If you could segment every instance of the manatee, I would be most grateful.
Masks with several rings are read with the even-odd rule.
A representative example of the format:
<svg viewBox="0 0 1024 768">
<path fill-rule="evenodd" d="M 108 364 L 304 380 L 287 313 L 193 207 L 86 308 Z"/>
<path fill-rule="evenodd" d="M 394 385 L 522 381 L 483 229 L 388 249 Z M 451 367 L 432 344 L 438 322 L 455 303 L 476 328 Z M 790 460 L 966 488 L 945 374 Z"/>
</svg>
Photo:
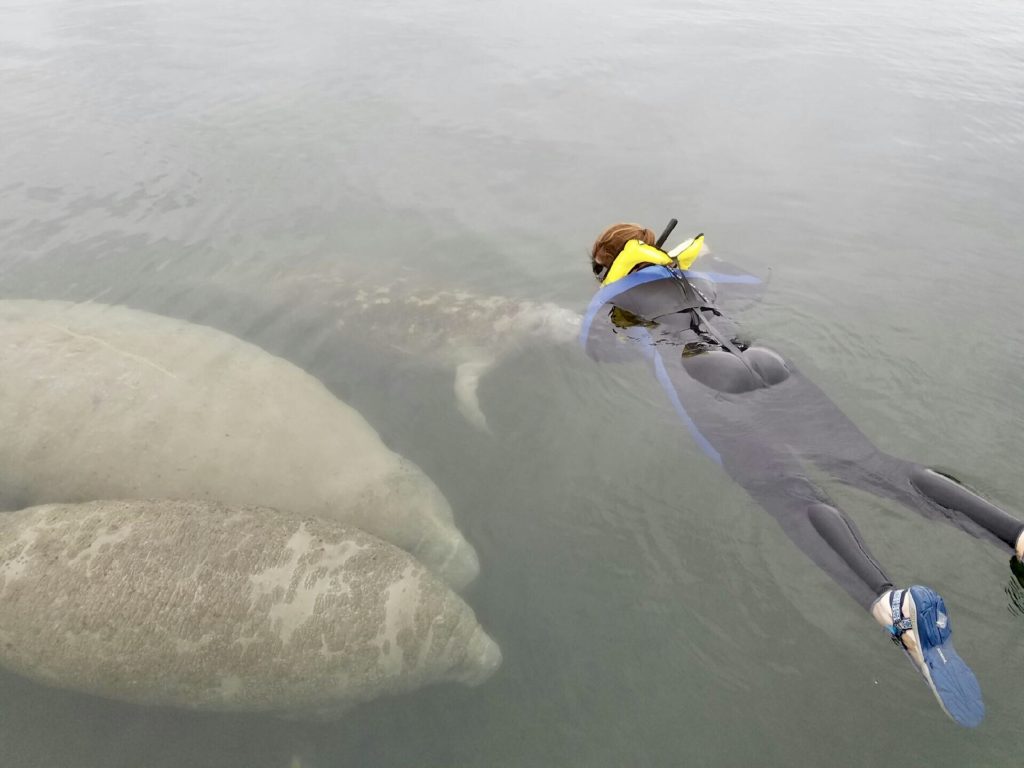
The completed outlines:
<svg viewBox="0 0 1024 768">
<path fill-rule="evenodd" d="M 286 272 L 275 275 L 266 288 L 286 305 L 329 309 L 336 327 L 365 335 L 388 349 L 419 358 L 427 351 L 431 362 L 454 370 L 453 387 L 457 408 L 468 423 L 482 431 L 491 432 L 478 398 L 479 381 L 511 355 L 532 343 L 567 345 L 576 343 L 581 323 L 581 314 L 552 303 L 431 287 L 418 276 L 394 272 L 386 282 L 371 284 L 350 278 L 347 273 L 330 269 Z"/>
<path fill-rule="evenodd" d="M 501 653 L 460 597 L 406 552 L 363 531 L 319 518 L 299 518 L 261 507 L 234 507 L 206 501 L 118 500 L 69 505 L 45 505 L 0 515 L 0 665 L 43 684 L 134 703 L 216 711 L 265 712 L 290 717 L 333 717 L 356 703 L 442 681 L 480 684 L 500 666 Z"/>
<path fill-rule="evenodd" d="M 390 451 L 363 417 L 332 395 L 319 381 L 292 364 L 238 338 L 206 327 L 122 307 L 99 304 L 12 300 L 0 302 L 0 483 L 5 497 L 19 499 L 23 505 L 111 498 L 199 498 L 239 505 L 268 506 L 301 515 L 316 515 L 353 525 L 408 550 L 456 588 L 464 587 L 478 572 L 477 554 L 456 528 L 450 506 L 440 491 L 415 464 Z"/>
</svg>

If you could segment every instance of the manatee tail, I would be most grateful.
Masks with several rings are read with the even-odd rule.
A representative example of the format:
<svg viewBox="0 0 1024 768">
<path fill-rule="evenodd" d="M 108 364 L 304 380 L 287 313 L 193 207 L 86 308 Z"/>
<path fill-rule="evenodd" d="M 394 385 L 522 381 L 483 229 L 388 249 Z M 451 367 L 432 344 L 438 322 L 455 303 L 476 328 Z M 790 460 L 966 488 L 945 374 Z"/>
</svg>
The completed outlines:
<svg viewBox="0 0 1024 768">
<path fill-rule="evenodd" d="M 465 362 L 457 366 L 454 383 L 454 390 L 459 411 L 472 426 L 486 433 L 491 434 L 486 418 L 480 406 L 478 395 L 478 388 L 481 377 L 491 370 L 496 365 L 494 359 Z"/>
</svg>

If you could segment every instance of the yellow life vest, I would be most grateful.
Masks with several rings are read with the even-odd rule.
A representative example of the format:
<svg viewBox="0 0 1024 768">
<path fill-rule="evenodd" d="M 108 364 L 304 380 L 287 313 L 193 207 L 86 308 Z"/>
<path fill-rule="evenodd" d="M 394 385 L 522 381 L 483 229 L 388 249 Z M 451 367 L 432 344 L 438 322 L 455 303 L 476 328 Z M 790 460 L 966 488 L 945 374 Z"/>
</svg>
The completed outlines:
<svg viewBox="0 0 1024 768">
<path fill-rule="evenodd" d="M 651 264 L 665 266 L 677 266 L 683 269 L 688 269 L 700 254 L 703 246 L 704 236 L 701 234 L 682 244 L 668 253 L 635 239 L 629 241 L 615 259 L 601 285 L 607 285 L 625 277 L 642 264 Z"/>
</svg>

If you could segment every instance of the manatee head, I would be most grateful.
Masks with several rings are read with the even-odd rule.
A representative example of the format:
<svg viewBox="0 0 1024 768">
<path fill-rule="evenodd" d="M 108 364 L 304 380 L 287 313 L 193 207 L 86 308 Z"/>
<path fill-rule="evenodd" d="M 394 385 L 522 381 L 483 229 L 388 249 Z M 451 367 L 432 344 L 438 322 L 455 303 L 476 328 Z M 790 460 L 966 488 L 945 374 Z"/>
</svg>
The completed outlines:
<svg viewBox="0 0 1024 768">
<path fill-rule="evenodd" d="M 455 524 L 453 512 L 447 499 L 436 485 L 411 462 L 405 461 L 395 474 L 394 478 L 398 491 L 398 500 L 420 511 L 416 518 L 424 523 L 424 533 L 408 551 L 449 584 L 454 590 L 462 590 L 477 578 L 480 567 L 477 553 Z"/>
<path fill-rule="evenodd" d="M 476 551 L 456 527 L 451 506 L 441 491 L 419 467 L 404 458 L 390 464 L 371 481 L 361 477 L 361 487 L 354 494 L 351 488 L 338 482 L 327 496 L 333 501 L 330 516 L 343 519 L 370 533 L 395 544 L 413 555 L 454 589 L 461 590 L 475 579 L 481 569 Z"/>
</svg>

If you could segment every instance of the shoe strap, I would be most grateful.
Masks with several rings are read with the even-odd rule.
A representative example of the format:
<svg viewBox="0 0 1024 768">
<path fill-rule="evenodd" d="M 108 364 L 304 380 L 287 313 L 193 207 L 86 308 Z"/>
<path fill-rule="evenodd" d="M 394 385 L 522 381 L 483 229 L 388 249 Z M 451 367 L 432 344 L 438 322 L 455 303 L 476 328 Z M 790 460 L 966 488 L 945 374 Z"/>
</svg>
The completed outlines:
<svg viewBox="0 0 1024 768">
<path fill-rule="evenodd" d="M 898 642 L 898 638 L 905 632 L 913 627 L 911 619 L 903 617 L 902 606 L 902 602 L 906 591 L 904 590 L 893 590 L 890 595 L 890 605 L 892 616 L 892 624 L 889 628 L 894 640 Z"/>
</svg>

